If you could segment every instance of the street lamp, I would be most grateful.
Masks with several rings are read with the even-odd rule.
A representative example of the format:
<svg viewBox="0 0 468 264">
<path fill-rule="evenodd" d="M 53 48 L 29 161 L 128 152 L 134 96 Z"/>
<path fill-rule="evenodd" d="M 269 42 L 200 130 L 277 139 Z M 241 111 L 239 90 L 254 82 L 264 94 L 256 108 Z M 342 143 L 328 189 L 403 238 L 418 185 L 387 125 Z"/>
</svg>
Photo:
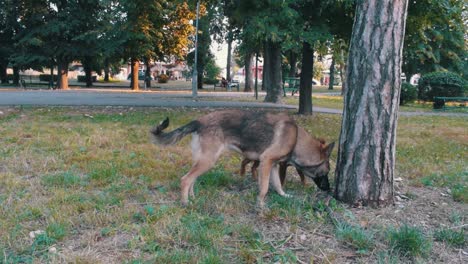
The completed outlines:
<svg viewBox="0 0 468 264">
<path fill-rule="evenodd" d="M 196 23 L 195 42 L 195 53 L 193 70 L 192 79 L 192 98 L 195 99 L 197 98 L 197 82 L 198 77 L 197 66 L 197 61 L 198 37 L 198 27 L 199 13 L 200 1 L 197 1 L 196 19 Z"/>
</svg>

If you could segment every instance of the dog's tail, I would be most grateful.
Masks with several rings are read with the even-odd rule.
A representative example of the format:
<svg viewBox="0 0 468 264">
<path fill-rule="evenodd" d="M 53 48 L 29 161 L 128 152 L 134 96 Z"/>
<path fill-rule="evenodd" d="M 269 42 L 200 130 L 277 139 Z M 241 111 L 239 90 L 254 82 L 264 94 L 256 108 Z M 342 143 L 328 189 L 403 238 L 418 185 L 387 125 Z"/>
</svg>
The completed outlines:
<svg viewBox="0 0 468 264">
<path fill-rule="evenodd" d="M 189 123 L 170 132 L 166 133 L 162 131 L 169 126 L 169 118 L 167 118 L 161 122 L 151 130 L 152 138 L 152 142 L 158 145 L 171 145 L 176 143 L 179 141 L 185 136 L 189 134 L 198 130 L 201 124 L 196 120 Z"/>
</svg>

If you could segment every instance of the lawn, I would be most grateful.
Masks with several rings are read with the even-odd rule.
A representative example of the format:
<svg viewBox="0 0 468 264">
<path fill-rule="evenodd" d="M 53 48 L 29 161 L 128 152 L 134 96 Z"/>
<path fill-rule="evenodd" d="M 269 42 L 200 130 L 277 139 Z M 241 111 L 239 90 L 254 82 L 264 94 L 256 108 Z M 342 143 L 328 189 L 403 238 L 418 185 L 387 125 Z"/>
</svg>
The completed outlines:
<svg viewBox="0 0 468 264">
<path fill-rule="evenodd" d="M 213 169 L 198 179 L 195 188 L 196 198 L 185 208 L 179 205 L 179 179 L 190 168 L 189 136 L 175 146 L 163 148 L 150 144 L 148 130 L 168 115 L 172 129 L 214 109 L 182 109 L 98 107 L 17 108 L 0 108 L 0 213 L 0 258 L 2 263 L 61 263 L 66 262 L 89 263 L 328 263 L 361 262 L 378 263 L 401 262 L 467 263 L 467 256 L 460 251 L 466 247 L 467 189 L 467 117 L 401 117 L 398 124 L 396 182 L 396 206 L 381 209 L 353 208 L 326 197 L 310 182 L 304 188 L 292 168 L 288 172 L 286 190 L 293 198 L 283 198 L 271 191 L 267 196 L 268 211 L 260 215 L 254 208 L 258 186 L 249 176 L 242 178 L 238 175 L 241 157 L 236 154 L 225 154 Z M 298 123 L 312 133 L 329 141 L 338 140 L 340 115 L 317 114 L 312 117 L 295 117 Z M 336 161 L 336 149 L 331 158 Z"/>
</svg>

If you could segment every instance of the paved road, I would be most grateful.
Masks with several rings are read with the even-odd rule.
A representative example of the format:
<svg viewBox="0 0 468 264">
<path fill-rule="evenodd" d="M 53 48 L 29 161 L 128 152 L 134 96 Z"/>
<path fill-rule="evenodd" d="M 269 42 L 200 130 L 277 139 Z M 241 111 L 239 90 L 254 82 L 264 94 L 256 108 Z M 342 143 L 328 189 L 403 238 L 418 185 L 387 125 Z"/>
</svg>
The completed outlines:
<svg viewBox="0 0 468 264">
<path fill-rule="evenodd" d="M 253 93 L 211 92 L 199 92 L 198 100 L 193 100 L 190 92 L 184 91 L 163 91 L 165 92 L 145 91 L 135 92 L 127 90 L 92 89 L 59 91 L 55 90 L 29 90 L 7 89 L 0 89 L 0 106 L 15 106 L 19 105 L 28 106 L 118 106 L 185 107 L 206 107 L 235 108 L 268 108 L 291 109 L 297 109 L 298 107 L 294 105 L 265 103 L 263 102 L 240 102 L 235 100 L 235 97 L 254 97 Z M 403 116 L 428 115 L 459 116 L 468 117 L 465 113 L 418 112 L 417 112 L 399 112 Z M 312 111 L 321 113 L 342 114 L 341 109 L 335 109 L 319 107 L 314 107 Z M 216 97 L 233 97 L 233 101 L 223 101 L 215 100 Z"/>
</svg>

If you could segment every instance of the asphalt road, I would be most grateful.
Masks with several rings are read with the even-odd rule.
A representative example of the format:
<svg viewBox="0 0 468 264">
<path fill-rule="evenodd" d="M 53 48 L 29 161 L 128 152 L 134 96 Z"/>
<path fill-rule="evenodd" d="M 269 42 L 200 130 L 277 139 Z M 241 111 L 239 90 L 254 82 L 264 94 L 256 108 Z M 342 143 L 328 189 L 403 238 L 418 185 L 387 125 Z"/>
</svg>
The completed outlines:
<svg viewBox="0 0 468 264">
<path fill-rule="evenodd" d="M 199 92 L 197 101 L 192 99 L 191 93 L 183 92 L 162 92 L 146 91 L 136 92 L 128 91 L 76 90 L 58 91 L 56 90 L 0 90 L 0 106 L 106 106 L 126 106 L 157 107 L 209 107 L 232 108 L 270 108 L 297 109 L 297 106 L 282 104 L 277 104 L 260 102 L 239 102 L 234 98 L 248 96 L 253 97 L 253 93 L 206 92 Z M 341 110 L 316 107 L 313 111 L 328 113 L 341 114 Z M 212 100 L 217 97 L 230 97 L 234 99 L 227 101 Z"/>
<path fill-rule="evenodd" d="M 296 109 L 299 107 L 295 105 L 265 103 L 260 101 L 246 102 L 239 102 L 235 97 L 253 97 L 254 93 L 222 92 L 199 92 L 197 100 L 193 100 L 190 91 L 143 91 L 135 92 L 128 90 L 93 89 L 59 90 L 29 90 L 7 89 L 2 88 L 0 91 L 0 106 L 124 106 L 157 107 L 187 107 L 202 108 L 206 107 L 215 108 L 265 108 L 288 109 Z M 459 116 L 468 117 L 467 113 L 435 112 L 400 112 L 400 116 L 416 116 L 420 115 L 429 116 L 433 115 L 442 116 Z M 319 113 L 342 114 L 341 109 L 335 109 L 319 107 L 313 107 L 313 111 Z M 220 101 L 215 97 L 232 98 L 230 101 Z"/>
</svg>

